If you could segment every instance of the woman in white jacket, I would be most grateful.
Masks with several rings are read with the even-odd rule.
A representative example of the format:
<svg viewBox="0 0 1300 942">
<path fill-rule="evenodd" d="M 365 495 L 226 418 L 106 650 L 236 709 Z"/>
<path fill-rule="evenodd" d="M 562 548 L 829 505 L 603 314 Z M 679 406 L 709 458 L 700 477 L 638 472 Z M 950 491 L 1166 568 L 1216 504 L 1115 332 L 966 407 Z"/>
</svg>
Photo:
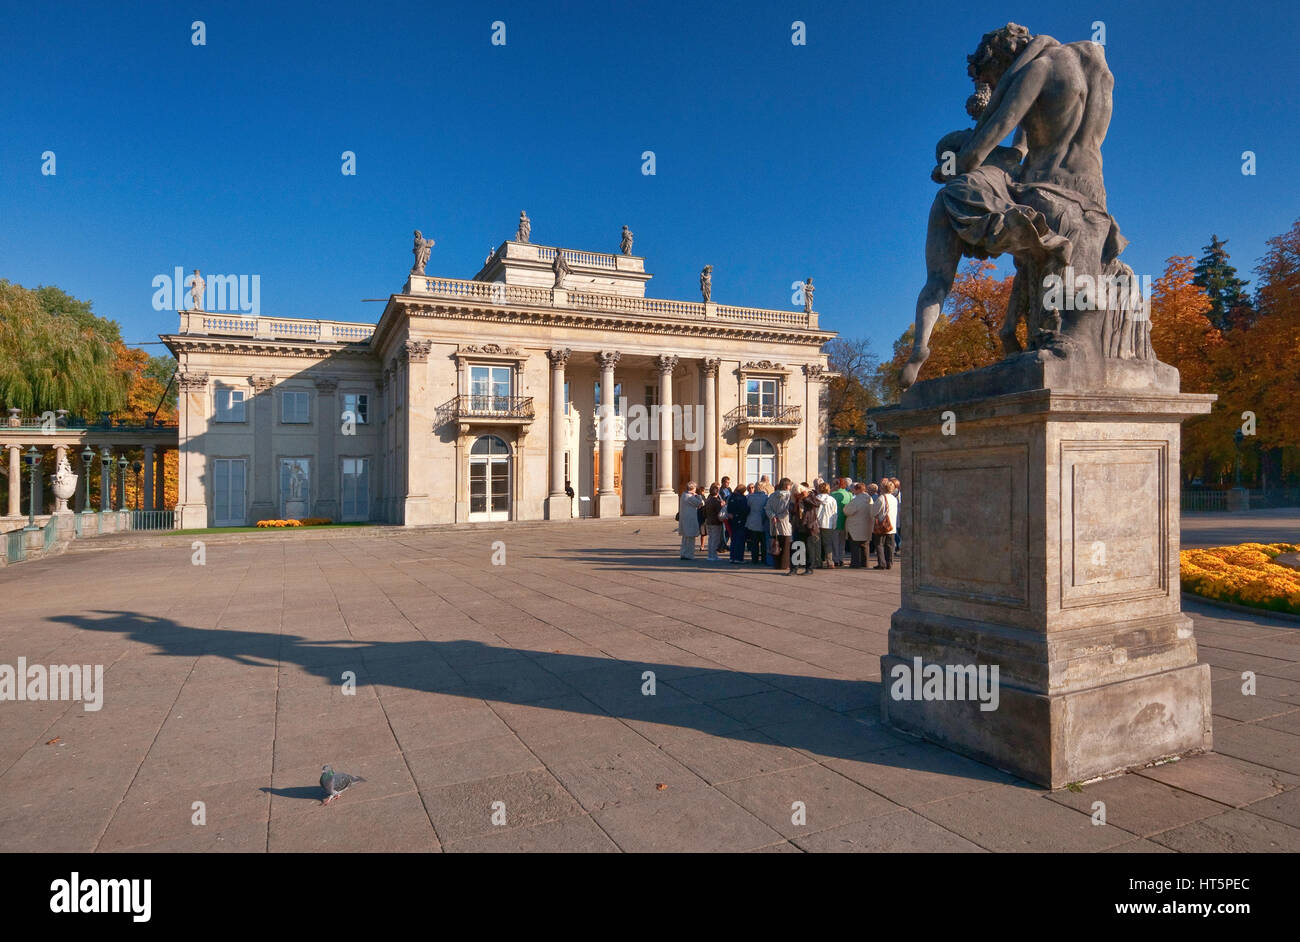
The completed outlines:
<svg viewBox="0 0 1300 942">
<path fill-rule="evenodd" d="M 893 536 L 896 531 L 898 519 L 898 502 L 894 494 L 894 485 L 889 480 L 882 482 L 880 497 L 876 500 L 875 522 L 882 535 L 877 538 L 876 543 L 877 564 L 874 569 L 892 569 L 894 546 Z"/>
<path fill-rule="evenodd" d="M 850 568 L 866 569 L 866 552 L 870 539 L 876 511 L 876 502 L 868 492 L 866 486 L 859 482 L 853 486 L 853 497 L 845 507 L 846 529 L 850 552 Z"/>
<path fill-rule="evenodd" d="M 681 535 L 680 559 L 692 561 L 695 557 L 695 540 L 700 533 L 698 509 L 703 506 L 704 500 L 695 493 L 696 483 L 692 481 L 688 483 L 680 499 L 678 519 L 678 531 Z"/>
</svg>

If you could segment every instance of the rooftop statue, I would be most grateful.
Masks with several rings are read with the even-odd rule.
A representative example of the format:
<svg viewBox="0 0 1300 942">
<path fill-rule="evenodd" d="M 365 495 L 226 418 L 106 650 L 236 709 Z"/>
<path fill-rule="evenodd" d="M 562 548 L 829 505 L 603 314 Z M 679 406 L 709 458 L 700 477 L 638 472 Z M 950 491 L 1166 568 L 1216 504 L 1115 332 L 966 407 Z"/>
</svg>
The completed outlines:
<svg viewBox="0 0 1300 942">
<path fill-rule="evenodd" d="M 627 225 L 623 225 L 622 229 L 621 246 L 621 253 L 625 255 L 630 255 L 632 250 L 633 240 L 633 234 Z"/>
<path fill-rule="evenodd" d="M 521 211 L 516 236 L 516 242 L 527 243 L 530 241 L 531 227 L 531 222 L 525 211 Z"/>
<path fill-rule="evenodd" d="M 410 274 L 419 275 L 424 275 L 426 265 L 430 255 L 431 247 L 435 244 L 434 240 L 423 239 L 421 231 L 417 229 L 414 232 L 414 240 L 413 253 L 416 259 Z"/>
</svg>

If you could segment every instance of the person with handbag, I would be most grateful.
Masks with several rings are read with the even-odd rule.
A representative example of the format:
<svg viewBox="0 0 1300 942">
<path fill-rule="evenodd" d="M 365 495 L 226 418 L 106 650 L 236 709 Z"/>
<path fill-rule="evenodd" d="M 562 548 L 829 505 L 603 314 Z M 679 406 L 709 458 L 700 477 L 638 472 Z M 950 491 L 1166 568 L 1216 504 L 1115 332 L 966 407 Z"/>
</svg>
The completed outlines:
<svg viewBox="0 0 1300 942">
<path fill-rule="evenodd" d="M 725 506 L 719 494 L 719 488 L 718 484 L 712 484 L 709 489 L 708 496 L 704 505 L 704 519 L 707 530 L 707 558 L 711 561 L 718 561 L 719 557 L 718 552 L 724 536 L 724 520 Z"/>
<path fill-rule="evenodd" d="M 804 543 L 804 562 L 802 574 L 812 574 L 820 565 L 822 556 L 821 551 L 820 514 L 822 506 L 819 496 L 815 489 L 801 485 L 798 495 L 798 522 L 794 538 Z M 792 519 L 797 515 L 792 511 Z"/>
<path fill-rule="evenodd" d="M 893 538 L 897 524 L 898 503 L 893 493 L 894 488 L 891 481 L 887 480 L 881 484 L 881 493 L 878 500 L 873 530 L 876 546 L 877 564 L 874 569 L 892 569 L 894 546 Z"/>
<path fill-rule="evenodd" d="M 775 491 L 768 497 L 765 507 L 765 516 L 768 521 L 771 534 L 771 545 L 769 552 L 775 561 L 776 568 L 786 570 L 788 574 L 794 574 L 790 563 L 792 528 L 791 524 L 792 496 L 790 489 L 792 484 L 789 478 L 781 478 Z"/>
</svg>

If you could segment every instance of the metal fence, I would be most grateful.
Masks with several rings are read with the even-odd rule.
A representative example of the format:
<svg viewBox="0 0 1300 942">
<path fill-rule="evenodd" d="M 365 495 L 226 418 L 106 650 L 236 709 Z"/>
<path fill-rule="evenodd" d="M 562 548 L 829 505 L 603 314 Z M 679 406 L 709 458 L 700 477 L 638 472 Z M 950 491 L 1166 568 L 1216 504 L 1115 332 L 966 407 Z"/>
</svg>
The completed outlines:
<svg viewBox="0 0 1300 942">
<path fill-rule="evenodd" d="M 58 517 L 52 514 L 43 528 L 43 536 L 44 540 L 43 547 L 44 551 L 48 552 L 55 544 L 58 540 Z"/>
<path fill-rule="evenodd" d="M 1227 492 L 1215 490 L 1182 490 L 1181 495 L 1181 510 L 1185 512 L 1206 511 L 1227 511 Z"/>
<path fill-rule="evenodd" d="M 152 531 L 162 531 L 175 529 L 175 510 L 131 510 L 128 526 L 129 530 Z"/>
<path fill-rule="evenodd" d="M 7 561 L 11 563 L 24 560 L 26 556 L 24 534 L 22 529 L 10 531 L 5 534 L 5 556 Z"/>
</svg>

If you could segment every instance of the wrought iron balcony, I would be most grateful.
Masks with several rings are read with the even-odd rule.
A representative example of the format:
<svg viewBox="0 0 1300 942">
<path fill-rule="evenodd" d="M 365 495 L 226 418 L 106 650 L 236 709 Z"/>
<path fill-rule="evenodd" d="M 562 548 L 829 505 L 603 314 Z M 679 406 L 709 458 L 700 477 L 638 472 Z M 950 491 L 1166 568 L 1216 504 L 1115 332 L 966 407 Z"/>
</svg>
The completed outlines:
<svg viewBox="0 0 1300 942">
<path fill-rule="evenodd" d="M 453 421 L 463 424 L 525 425 L 534 421 L 534 397 L 527 397 L 469 394 L 457 396 L 438 407 L 435 417 L 435 429 Z"/>
<path fill-rule="evenodd" d="M 748 427 L 781 430 L 796 430 L 802 426 L 802 407 L 797 405 L 755 404 L 744 404 L 733 409 L 724 416 L 724 432 L 738 427 L 743 430 Z"/>
</svg>

